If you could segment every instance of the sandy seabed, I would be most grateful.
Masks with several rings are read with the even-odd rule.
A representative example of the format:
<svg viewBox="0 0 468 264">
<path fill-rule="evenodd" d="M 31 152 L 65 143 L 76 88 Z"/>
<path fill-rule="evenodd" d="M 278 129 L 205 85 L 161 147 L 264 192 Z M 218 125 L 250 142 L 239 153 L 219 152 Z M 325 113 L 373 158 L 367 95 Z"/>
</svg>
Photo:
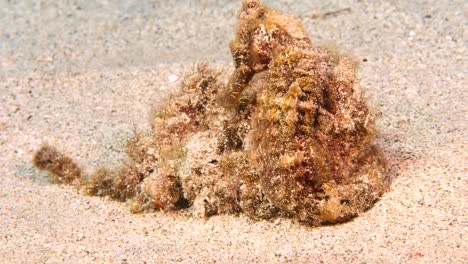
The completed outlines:
<svg viewBox="0 0 468 264">
<path fill-rule="evenodd" d="M 335 46 L 352 54 L 361 64 L 359 72 L 362 87 L 373 106 L 381 112 L 378 142 L 387 154 L 392 181 L 390 189 L 372 209 L 349 222 L 341 225 L 312 228 L 284 219 L 272 221 L 254 221 L 244 216 L 225 215 L 193 219 L 181 213 L 131 214 L 124 204 L 101 198 L 81 196 L 71 187 L 51 184 L 46 175 L 36 172 L 31 164 L 32 153 L 44 142 L 51 143 L 75 159 L 86 171 L 102 165 L 113 166 L 124 158 L 125 143 L 135 130 L 150 130 L 148 114 L 151 107 L 178 90 L 181 81 L 201 60 L 232 70 L 228 45 L 234 34 L 235 15 L 239 7 L 238 1 L 132 1 L 123 2 L 91 1 L 48 2 L 28 1 L 0 1 L 0 150 L 0 263 L 271 263 L 280 262 L 303 263 L 468 263 L 468 177 L 467 74 L 465 29 L 467 4 L 463 1 L 441 1 L 434 3 L 419 1 L 328 1 L 263 1 L 271 6 L 299 17 L 313 40 L 327 46 Z"/>
</svg>

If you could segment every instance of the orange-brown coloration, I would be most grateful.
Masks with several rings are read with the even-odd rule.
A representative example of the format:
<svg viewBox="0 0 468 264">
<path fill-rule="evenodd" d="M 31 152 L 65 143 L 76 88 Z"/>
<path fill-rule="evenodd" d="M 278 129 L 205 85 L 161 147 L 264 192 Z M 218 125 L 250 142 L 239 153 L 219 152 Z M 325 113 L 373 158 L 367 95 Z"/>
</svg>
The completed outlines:
<svg viewBox="0 0 468 264">
<path fill-rule="evenodd" d="M 60 154 L 46 155 L 49 151 L 41 149 L 35 157 L 35 164 L 40 169 L 47 169 L 62 182 L 73 183 L 69 178 L 80 179 L 78 186 L 91 195 L 107 195 L 132 204 L 132 210 L 136 212 L 155 209 L 169 210 L 184 208 L 202 216 L 224 213 L 244 213 L 253 218 L 269 219 L 276 216 L 288 216 L 310 225 L 316 225 L 343 222 L 370 208 L 385 190 L 385 165 L 382 153 L 373 143 L 375 131 L 373 117 L 361 94 L 355 72 L 356 65 L 350 58 L 313 45 L 298 20 L 265 7 L 256 0 L 245 0 L 239 17 L 236 38 L 230 45 L 236 68 L 225 85 L 218 80 L 220 73 L 203 64 L 183 82 L 181 95 L 170 100 L 158 114 L 153 124 L 155 135 L 138 135 L 129 142 L 127 152 L 131 162 L 115 173 L 101 169 L 90 177 L 69 176 L 60 168 L 71 170 L 59 165 L 66 159 Z"/>
<path fill-rule="evenodd" d="M 69 158 L 61 153 L 57 151 L 57 149 L 51 146 L 44 145 L 36 152 L 33 158 L 33 163 L 37 168 L 41 170 L 45 170 L 49 171 L 53 179 L 59 183 L 63 183 L 70 184 L 77 180 L 79 181 L 81 177 L 81 172 L 77 165 Z"/>
</svg>

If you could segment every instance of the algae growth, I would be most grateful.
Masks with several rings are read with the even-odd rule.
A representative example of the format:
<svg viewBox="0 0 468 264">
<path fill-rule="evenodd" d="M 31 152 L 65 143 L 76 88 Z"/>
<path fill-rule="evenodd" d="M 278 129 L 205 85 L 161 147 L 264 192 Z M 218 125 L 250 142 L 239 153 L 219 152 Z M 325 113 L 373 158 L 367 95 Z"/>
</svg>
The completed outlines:
<svg viewBox="0 0 468 264">
<path fill-rule="evenodd" d="M 108 196 L 129 203 L 133 212 L 153 210 L 187 210 L 199 216 L 208 216 L 223 213 L 243 213 L 255 219 L 269 219 L 280 216 L 293 218 L 313 226 L 346 221 L 371 207 L 384 192 L 386 179 L 384 157 L 374 142 L 374 119 L 361 93 L 356 76 L 356 65 L 351 58 L 314 45 L 297 19 L 266 7 L 256 0 L 246 0 L 239 14 L 235 38 L 230 46 L 236 68 L 225 84 L 220 79 L 220 72 L 203 63 L 183 82 L 181 94 L 169 101 L 153 120 L 153 135 L 139 134 L 129 141 L 127 151 L 130 161 L 115 170 L 99 169 L 92 175 L 83 175 L 73 161 L 50 146 L 44 146 L 33 156 L 36 168 L 48 170 L 57 181 L 73 185 L 88 195 Z"/>
</svg>

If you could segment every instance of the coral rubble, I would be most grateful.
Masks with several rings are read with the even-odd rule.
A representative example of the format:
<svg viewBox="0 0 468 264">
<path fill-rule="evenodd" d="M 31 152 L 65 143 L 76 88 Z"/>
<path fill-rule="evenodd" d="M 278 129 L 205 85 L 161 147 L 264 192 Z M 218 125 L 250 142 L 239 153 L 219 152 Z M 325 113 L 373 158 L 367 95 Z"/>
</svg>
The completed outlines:
<svg viewBox="0 0 468 264">
<path fill-rule="evenodd" d="M 181 94 L 171 100 L 158 112 L 153 124 L 154 135 L 137 135 L 129 141 L 127 151 L 130 161 L 116 171 L 100 169 L 90 176 L 82 176 L 74 163 L 51 147 L 45 146 L 36 153 L 34 161 L 38 169 L 46 169 L 61 182 L 73 184 L 88 194 L 112 197 L 129 203 L 133 211 L 137 212 L 157 209 L 174 210 L 185 208 L 200 216 L 207 216 L 223 213 L 244 213 L 255 219 L 269 219 L 276 216 L 290 217 L 313 226 L 346 221 L 371 207 L 385 191 L 385 162 L 382 154 L 373 142 L 375 133 L 373 117 L 360 91 L 355 71 L 356 65 L 350 58 L 313 45 L 298 20 L 265 7 L 256 0 L 246 0 L 243 4 L 238 20 L 236 37 L 230 46 L 236 68 L 226 84 L 219 80 L 220 73 L 203 64 L 183 82 Z"/>
</svg>

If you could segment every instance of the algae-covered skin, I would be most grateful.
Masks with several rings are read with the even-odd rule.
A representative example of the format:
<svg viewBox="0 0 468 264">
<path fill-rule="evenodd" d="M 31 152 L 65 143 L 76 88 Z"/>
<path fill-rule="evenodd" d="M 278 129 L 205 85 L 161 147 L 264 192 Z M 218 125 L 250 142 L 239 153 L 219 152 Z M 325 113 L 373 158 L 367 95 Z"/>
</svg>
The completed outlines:
<svg viewBox="0 0 468 264">
<path fill-rule="evenodd" d="M 239 15 L 235 38 L 230 45 L 235 67 L 226 84 L 219 80 L 220 73 L 204 63 L 182 83 L 182 94 L 171 99 L 156 115 L 153 125 L 154 133 L 150 135 L 139 134 L 129 141 L 127 152 L 130 160 L 116 171 L 99 169 L 91 176 L 82 176 L 74 163 L 51 147 L 45 146 L 36 153 L 34 160 L 38 169 L 47 169 L 60 182 L 73 184 L 89 195 L 106 195 L 129 203 L 133 212 L 158 209 L 169 210 L 184 209 L 202 217 L 223 213 L 244 213 L 255 219 L 268 219 L 279 216 L 290 217 L 312 226 L 343 222 L 370 208 L 385 191 L 386 173 L 383 155 L 373 143 L 375 134 L 373 116 L 361 94 L 355 72 L 356 65 L 350 58 L 313 45 L 298 20 L 265 7 L 255 0 L 244 1 Z"/>
</svg>

